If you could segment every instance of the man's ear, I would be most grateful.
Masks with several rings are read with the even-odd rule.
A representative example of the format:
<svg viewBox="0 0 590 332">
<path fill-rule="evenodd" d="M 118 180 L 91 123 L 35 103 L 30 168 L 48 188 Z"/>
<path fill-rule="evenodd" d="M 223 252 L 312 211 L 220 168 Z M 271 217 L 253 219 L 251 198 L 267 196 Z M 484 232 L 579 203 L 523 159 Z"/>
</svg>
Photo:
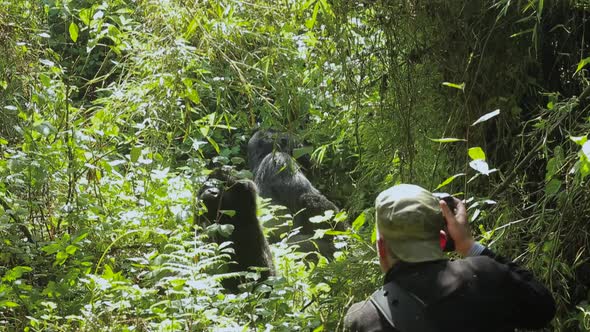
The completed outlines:
<svg viewBox="0 0 590 332">
<path fill-rule="evenodd" d="M 448 239 L 448 235 L 442 230 L 440 230 L 439 235 L 439 245 L 442 251 L 443 250 L 444 252 L 444 248 L 445 250 Z"/>
<path fill-rule="evenodd" d="M 384 258 L 387 257 L 387 247 L 385 243 L 384 239 L 379 236 L 377 239 L 377 244 L 378 254 L 380 258 Z"/>
</svg>

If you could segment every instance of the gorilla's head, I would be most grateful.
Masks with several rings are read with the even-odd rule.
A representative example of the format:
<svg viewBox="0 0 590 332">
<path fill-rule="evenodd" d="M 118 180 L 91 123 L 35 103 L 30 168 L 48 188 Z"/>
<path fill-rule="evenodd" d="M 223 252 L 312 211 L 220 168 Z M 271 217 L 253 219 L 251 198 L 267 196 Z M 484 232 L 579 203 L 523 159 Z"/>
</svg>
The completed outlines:
<svg viewBox="0 0 590 332">
<path fill-rule="evenodd" d="M 260 130 L 252 136 L 248 143 L 248 161 L 250 169 L 255 175 L 262 160 L 269 154 L 273 152 L 284 152 L 290 155 L 293 155 L 294 150 L 304 146 L 291 134 L 283 132 L 278 132 L 269 128 L 268 130 Z M 295 159 L 305 168 L 309 168 L 312 164 L 309 154 L 304 154 Z"/>
<path fill-rule="evenodd" d="M 211 173 L 199 192 L 198 196 L 208 210 L 203 216 L 207 224 L 215 223 L 235 225 L 239 220 L 256 212 L 256 185 L 252 181 L 245 179 L 238 179 L 232 175 L 230 169 L 217 169 Z M 200 224 L 205 224 L 201 220 Z"/>
</svg>

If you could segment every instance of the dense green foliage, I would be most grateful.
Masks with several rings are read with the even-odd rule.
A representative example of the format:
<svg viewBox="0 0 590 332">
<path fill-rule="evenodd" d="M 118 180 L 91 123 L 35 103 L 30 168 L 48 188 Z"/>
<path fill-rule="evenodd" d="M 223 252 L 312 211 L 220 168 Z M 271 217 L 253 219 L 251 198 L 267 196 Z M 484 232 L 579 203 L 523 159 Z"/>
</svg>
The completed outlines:
<svg viewBox="0 0 590 332">
<path fill-rule="evenodd" d="M 380 282 L 381 276 L 374 258 L 372 204 L 380 189 L 406 181 L 466 198 L 477 239 L 528 267 L 550 287 L 559 304 L 552 331 L 590 330 L 590 264 L 589 260 L 590 168 L 589 36 L 590 2 L 581 0 L 358 1 L 330 0 L 285 1 L 91 0 L 0 0 L 0 238 L 0 323 L 14 330 L 254 330 L 340 330 L 347 306 L 366 297 Z M 208 170 L 219 164 L 245 169 L 246 141 L 259 126 L 293 133 L 311 143 L 315 166 L 307 174 L 314 184 L 346 211 L 335 218 L 348 218 L 353 228 L 339 240 L 340 250 L 334 260 L 313 260 L 284 243 L 271 245 L 279 275 L 266 287 L 236 295 L 224 294 L 220 285 L 229 247 L 208 242 L 206 230 L 194 226 L 193 217 L 203 212 L 196 195 Z M 277 215 L 276 208 L 263 200 L 258 213 L 263 222 Z"/>
</svg>

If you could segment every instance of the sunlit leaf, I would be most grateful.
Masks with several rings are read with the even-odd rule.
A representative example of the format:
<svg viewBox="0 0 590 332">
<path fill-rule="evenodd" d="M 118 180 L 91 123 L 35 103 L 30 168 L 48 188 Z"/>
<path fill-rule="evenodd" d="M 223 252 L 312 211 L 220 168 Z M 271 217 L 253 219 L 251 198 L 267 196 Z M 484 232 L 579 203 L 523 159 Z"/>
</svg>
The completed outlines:
<svg viewBox="0 0 590 332">
<path fill-rule="evenodd" d="M 19 307 L 20 305 L 12 301 L 7 300 L 5 301 L 0 301 L 0 308 L 12 308 Z"/>
<path fill-rule="evenodd" d="M 55 262 L 54 260 L 53 266 L 63 265 L 69 256 L 66 252 L 60 251 L 56 254 Z"/>
<path fill-rule="evenodd" d="M 65 252 L 70 255 L 76 254 L 74 253 L 76 252 L 78 248 L 76 246 L 72 245 L 68 245 L 66 248 Z"/>
<path fill-rule="evenodd" d="M 490 112 L 482 116 L 472 124 L 472 126 L 486 121 L 500 114 L 500 110 L 498 108 L 497 110 Z"/>
<path fill-rule="evenodd" d="M 464 91 L 465 87 L 465 83 L 458 84 L 449 82 L 443 82 L 442 85 L 445 86 L 461 90 L 462 91 Z"/>
<path fill-rule="evenodd" d="M 78 38 L 79 33 L 79 29 L 77 25 L 73 22 L 71 22 L 69 26 L 69 34 L 72 41 L 76 42 Z"/>
<path fill-rule="evenodd" d="M 587 135 L 583 135 L 585 136 L 570 136 L 570 140 L 571 140 L 577 144 L 580 145 L 584 145 L 587 141 L 588 140 Z"/>
<path fill-rule="evenodd" d="M 434 189 L 437 190 L 449 184 L 454 181 L 457 177 L 460 177 L 465 175 L 465 173 L 459 173 L 450 177 L 445 180 Z"/>
<path fill-rule="evenodd" d="M 442 138 L 436 139 L 430 138 L 428 139 L 434 142 L 443 143 L 451 143 L 455 142 L 466 141 L 465 139 L 453 138 Z"/>
<path fill-rule="evenodd" d="M 468 153 L 469 157 L 473 160 L 485 160 L 486 158 L 486 156 L 484 152 L 481 148 L 482 147 L 473 147 L 468 150 Z"/>
<path fill-rule="evenodd" d="M 92 12 L 90 8 L 85 8 L 80 11 L 79 17 L 82 22 L 89 27 L 92 16 Z"/>
<path fill-rule="evenodd" d="M 577 68 L 574 74 L 578 73 L 583 67 L 589 63 L 590 63 L 590 56 L 579 61 Z"/>
<path fill-rule="evenodd" d="M 356 231 L 360 230 L 361 227 L 365 224 L 366 220 L 366 211 L 363 211 L 354 221 L 352 224 L 352 228 Z"/>
<path fill-rule="evenodd" d="M 39 62 L 46 66 L 51 67 L 55 66 L 55 63 L 54 62 L 47 59 L 40 59 Z"/>
<path fill-rule="evenodd" d="M 489 169 L 489 165 L 484 160 L 478 159 L 474 160 L 469 163 L 469 166 L 478 172 L 485 175 L 488 175 L 496 171 L 496 169 Z"/>
<path fill-rule="evenodd" d="M 479 209 L 475 209 L 471 215 L 470 222 L 474 222 L 480 215 L 481 214 L 481 210 Z"/>
<path fill-rule="evenodd" d="M 47 88 L 51 87 L 51 81 L 50 77 L 44 74 L 40 74 L 39 77 L 40 80 L 44 87 L 45 86 Z"/>
<path fill-rule="evenodd" d="M 2 279 L 2 281 L 7 281 L 9 282 L 14 281 L 20 278 L 21 278 L 24 273 L 32 272 L 32 268 L 27 266 L 17 266 L 13 268 L 10 271 L 6 272 Z"/>
</svg>

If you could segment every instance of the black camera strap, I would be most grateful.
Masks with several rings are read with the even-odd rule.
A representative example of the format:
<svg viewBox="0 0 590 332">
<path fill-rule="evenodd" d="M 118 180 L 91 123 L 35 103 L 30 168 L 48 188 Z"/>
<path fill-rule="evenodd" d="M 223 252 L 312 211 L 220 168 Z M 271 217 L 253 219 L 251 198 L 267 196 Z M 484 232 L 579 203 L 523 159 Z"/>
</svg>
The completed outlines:
<svg viewBox="0 0 590 332">
<path fill-rule="evenodd" d="M 384 316 L 393 327 L 401 332 L 432 332 L 436 331 L 425 318 L 424 313 L 425 303 L 412 293 L 400 287 L 395 282 L 390 281 L 371 295 L 370 300 L 375 306 Z"/>
</svg>

